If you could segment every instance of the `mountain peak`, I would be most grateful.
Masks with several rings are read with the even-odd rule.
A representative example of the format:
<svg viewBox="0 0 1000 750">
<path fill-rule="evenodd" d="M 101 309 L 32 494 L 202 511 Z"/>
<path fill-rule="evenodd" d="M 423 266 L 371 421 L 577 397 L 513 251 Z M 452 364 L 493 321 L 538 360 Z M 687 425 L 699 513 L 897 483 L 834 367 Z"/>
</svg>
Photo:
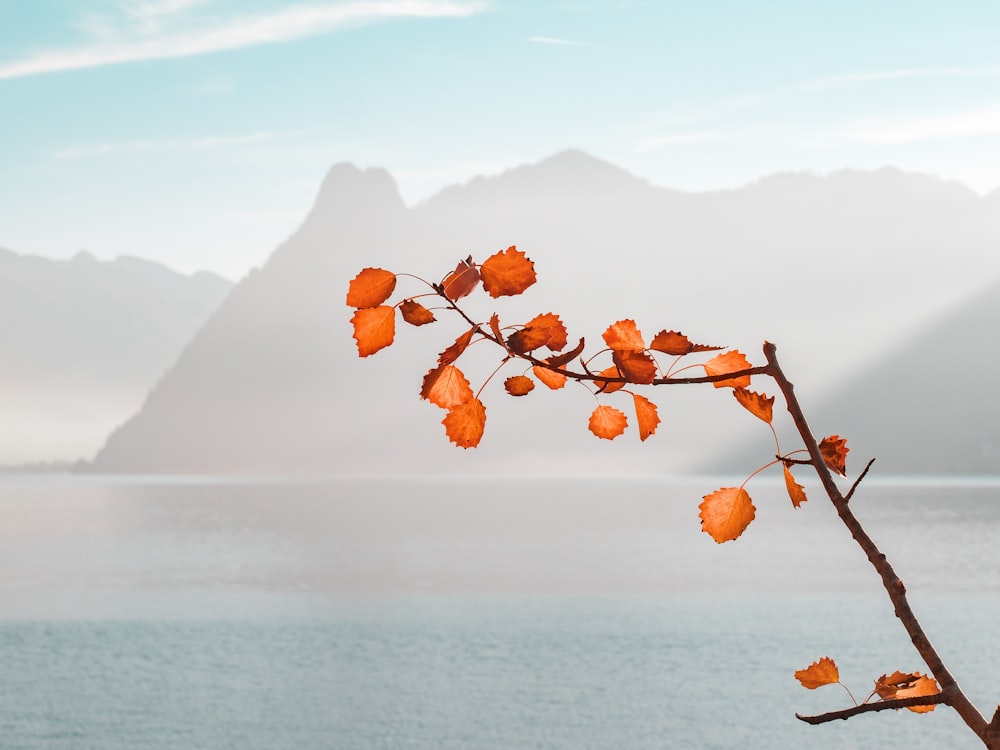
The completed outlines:
<svg viewBox="0 0 1000 750">
<path fill-rule="evenodd" d="M 341 219 L 349 217 L 366 217 L 387 212 L 399 212 L 405 210 L 405 206 L 400 195 L 396 184 L 389 172 L 381 168 L 369 168 L 363 170 L 350 162 L 340 162 L 331 167 L 324 179 L 313 207 L 313 214 L 320 212 L 327 214 L 331 213 Z"/>
</svg>

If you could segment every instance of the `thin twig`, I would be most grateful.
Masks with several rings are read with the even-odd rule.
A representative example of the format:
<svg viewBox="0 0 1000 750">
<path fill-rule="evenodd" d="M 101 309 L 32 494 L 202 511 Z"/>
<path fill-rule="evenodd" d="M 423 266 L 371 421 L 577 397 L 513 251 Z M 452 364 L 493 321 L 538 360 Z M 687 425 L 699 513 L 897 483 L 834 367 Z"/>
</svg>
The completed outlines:
<svg viewBox="0 0 1000 750">
<path fill-rule="evenodd" d="M 867 474 L 876 459 L 872 458 L 852 485 L 849 491 L 844 498 L 845 503 L 849 502 L 855 491 Z"/>
</svg>

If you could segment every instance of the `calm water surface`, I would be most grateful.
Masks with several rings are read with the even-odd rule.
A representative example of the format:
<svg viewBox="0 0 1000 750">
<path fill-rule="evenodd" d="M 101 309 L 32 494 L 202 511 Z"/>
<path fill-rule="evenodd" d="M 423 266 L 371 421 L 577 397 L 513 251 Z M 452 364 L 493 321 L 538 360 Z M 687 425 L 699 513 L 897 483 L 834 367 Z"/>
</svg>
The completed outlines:
<svg viewBox="0 0 1000 750">
<path fill-rule="evenodd" d="M 847 686 L 863 696 L 882 672 L 921 668 L 861 554 L 819 497 L 794 512 L 778 484 L 751 484 L 758 518 L 738 542 L 719 546 L 698 530 L 697 503 L 725 480 L 560 480 L 259 482 L 10 477 L 0 483 L 0 731 L 3 748 L 386 748 L 514 749 L 519 748 L 792 748 L 976 747 L 950 711 L 883 713 L 812 728 L 792 715 L 845 707 L 851 701 L 839 685 L 806 692 L 791 674 L 824 654 L 836 658 Z M 988 712 L 1000 698 L 994 674 L 1000 662 L 1000 485 L 985 481 L 925 484 L 872 483 L 854 499 L 857 512 L 895 563 L 933 640 L 968 692 Z"/>
</svg>

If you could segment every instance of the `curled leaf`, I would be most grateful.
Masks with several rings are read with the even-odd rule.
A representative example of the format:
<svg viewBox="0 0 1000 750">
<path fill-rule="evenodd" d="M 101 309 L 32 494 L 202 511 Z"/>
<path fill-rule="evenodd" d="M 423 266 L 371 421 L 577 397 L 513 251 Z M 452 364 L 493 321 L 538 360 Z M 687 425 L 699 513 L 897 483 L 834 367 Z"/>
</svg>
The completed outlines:
<svg viewBox="0 0 1000 750">
<path fill-rule="evenodd" d="M 746 388 L 742 387 L 738 387 L 734 389 L 733 393 L 737 401 L 753 414 L 770 425 L 773 417 L 772 413 L 774 397 L 769 397 L 764 394 L 760 394 L 750 391 Z"/>
<path fill-rule="evenodd" d="M 349 284 L 349 289 L 346 300 L 347 305 L 356 308 L 364 308 L 375 307 L 382 304 L 392 293 L 396 284 L 396 276 L 392 272 L 379 268 L 364 268 Z"/>
<path fill-rule="evenodd" d="M 659 417 L 656 405 L 641 395 L 633 394 L 634 403 L 640 436 L 640 440 L 644 441 L 655 432 L 656 428 L 661 421 Z"/>
<path fill-rule="evenodd" d="M 787 491 L 794 507 L 797 508 L 808 499 L 804 491 L 804 487 L 796 482 L 788 466 L 784 464 L 784 477 Z"/>
<path fill-rule="evenodd" d="M 498 252 L 488 258 L 480 267 L 480 272 L 485 290 L 493 297 L 518 295 L 530 286 L 535 283 L 536 279 L 533 262 L 528 259 L 524 253 L 511 246 L 507 250 Z"/>
<path fill-rule="evenodd" d="M 704 363 L 703 367 L 708 376 L 715 376 L 749 369 L 753 367 L 743 354 L 737 350 L 733 350 L 716 356 Z M 751 377 L 746 375 L 712 382 L 715 388 L 726 387 L 746 387 L 750 385 Z"/>
<path fill-rule="evenodd" d="M 835 684 L 839 682 L 839 671 L 834 661 L 828 657 L 822 657 L 805 669 L 794 672 L 795 678 L 806 688 L 812 690 L 827 684 Z"/>
<path fill-rule="evenodd" d="M 466 296 L 474 290 L 480 281 L 480 272 L 473 262 L 470 255 L 465 261 L 459 261 L 454 271 L 447 276 L 442 283 L 442 291 L 448 299 L 454 301 Z"/>
<path fill-rule="evenodd" d="M 486 413 L 485 407 L 479 399 L 473 398 L 449 409 L 442 423 L 445 427 L 447 435 L 450 441 L 463 448 L 477 447 L 484 432 Z"/>
<path fill-rule="evenodd" d="M 656 376 L 656 364 L 649 355 L 641 351 L 614 351 L 613 360 L 620 373 L 632 383 L 641 384 L 649 384 L 653 382 Z"/>
<path fill-rule="evenodd" d="M 646 348 L 643 338 L 634 321 L 626 319 L 615 323 L 608 327 L 603 334 L 605 342 L 609 348 L 617 352 L 624 351 L 640 351 Z"/>
<path fill-rule="evenodd" d="M 395 308 L 388 306 L 381 306 L 357 309 L 351 320 L 354 327 L 354 337 L 357 343 L 358 352 L 360 357 L 366 357 L 392 344 L 394 340 L 395 324 Z"/>
<path fill-rule="evenodd" d="M 432 369 L 425 375 L 420 394 L 421 398 L 429 400 L 435 405 L 445 409 L 450 409 L 471 400 L 473 396 L 470 384 L 461 371 L 453 365 L 445 364 Z"/>
<path fill-rule="evenodd" d="M 755 517 L 755 508 L 748 493 L 741 487 L 722 488 L 704 497 L 703 502 L 699 505 L 702 528 L 719 544 L 738 538 Z"/>
<path fill-rule="evenodd" d="M 535 365 L 532 370 L 537 379 L 551 389 L 556 390 L 560 389 L 565 386 L 567 380 L 567 376 L 543 367 Z"/>
<path fill-rule="evenodd" d="M 510 395 L 515 396 L 525 396 L 534 389 L 534 382 L 529 378 L 523 375 L 518 375 L 507 378 L 504 383 L 505 388 Z"/>
<path fill-rule="evenodd" d="M 671 355 L 680 356 L 695 352 L 711 351 L 720 349 L 724 347 L 696 344 L 692 343 L 686 336 L 678 332 L 662 330 L 655 336 L 649 348 L 658 351 Z"/>
<path fill-rule="evenodd" d="M 579 355 L 583 350 L 585 346 L 585 341 L 583 337 L 581 337 L 576 347 L 572 351 L 551 357 L 546 360 L 547 363 L 557 367 L 561 367 Z"/>
<path fill-rule="evenodd" d="M 846 445 L 846 439 L 842 438 L 837 435 L 832 435 L 822 439 L 819 445 L 819 449 L 826 465 L 833 471 L 841 476 L 846 476 L 846 456 L 850 449 Z"/>
<path fill-rule="evenodd" d="M 500 327 L 499 318 L 498 314 L 494 312 L 491 316 L 489 324 L 491 331 L 496 340 L 502 344 L 504 340 Z"/>
<path fill-rule="evenodd" d="M 439 355 L 438 360 L 439 364 L 450 364 L 454 362 L 458 359 L 468 346 L 476 330 L 473 328 L 460 335 L 455 342 Z"/>
<path fill-rule="evenodd" d="M 627 426 L 627 418 L 625 414 L 616 408 L 605 405 L 598 405 L 591 415 L 588 426 L 591 432 L 599 438 L 611 440 L 623 433 Z"/>
<path fill-rule="evenodd" d="M 938 683 L 932 677 L 923 675 L 919 673 L 902 673 L 897 671 L 889 676 L 884 674 L 875 681 L 875 691 L 884 700 L 897 699 L 935 695 L 941 692 Z M 907 706 L 909 710 L 919 713 L 931 712 L 936 707 L 932 704 L 923 706 Z"/>
<path fill-rule="evenodd" d="M 411 299 L 406 299 L 400 305 L 400 309 L 403 319 L 408 323 L 415 326 L 419 326 L 435 322 L 436 319 L 431 311 Z"/>
</svg>

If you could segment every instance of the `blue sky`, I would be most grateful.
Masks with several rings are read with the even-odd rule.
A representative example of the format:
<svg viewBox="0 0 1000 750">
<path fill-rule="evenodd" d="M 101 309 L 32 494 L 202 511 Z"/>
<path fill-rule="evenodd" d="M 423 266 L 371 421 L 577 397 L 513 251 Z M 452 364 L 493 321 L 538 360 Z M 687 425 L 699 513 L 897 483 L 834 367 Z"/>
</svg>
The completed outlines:
<svg viewBox="0 0 1000 750">
<path fill-rule="evenodd" d="M 826 172 L 889 165 L 960 181 L 981 193 L 1000 187 L 1000 2 L 845 1 L 840 3 L 619 0 L 550 2 L 517 0 L 5 0 L 0 3 L 0 246 L 25 254 L 65 258 L 84 248 L 102 259 L 127 254 L 158 260 L 180 270 L 213 269 L 235 279 L 262 262 L 305 216 L 325 171 L 338 160 L 389 168 L 410 205 L 453 183 L 543 158 L 565 148 L 581 148 L 662 186 L 693 190 L 735 187 L 779 170 Z"/>
</svg>

